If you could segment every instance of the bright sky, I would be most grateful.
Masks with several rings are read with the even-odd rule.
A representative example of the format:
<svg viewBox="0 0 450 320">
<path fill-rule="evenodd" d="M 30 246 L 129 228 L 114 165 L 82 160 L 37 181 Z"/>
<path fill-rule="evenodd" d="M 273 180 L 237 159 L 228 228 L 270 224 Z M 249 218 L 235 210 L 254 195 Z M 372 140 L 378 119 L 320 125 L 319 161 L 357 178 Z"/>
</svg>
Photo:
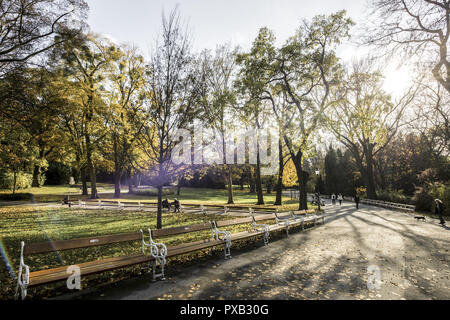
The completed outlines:
<svg viewBox="0 0 450 320">
<path fill-rule="evenodd" d="M 92 31 L 105 35 L 117 42 L 132 44 L 140 48 L 142 54 L 147 56 L 152 46 L 160 33 L 162 11 L 169 12 L 179 3 L 179 8 L 182 16 L 188 24 L 192 34 L 195 51 L 200 51 L 205 48 L 214 49 L 216 45 L 229 42 L 233 45 L 239 45 L 245 49 L 249 49 L 260 27 L 266 26 L 275 32 L 279 45 L 295 32 L 302 19 L 308 19 L 318 14 L 327 14 L 346 9 L 349 16 L 357 23 L 364 21 L 367 14 L 364 0 L 211 0 L 126 0 L 89 0 L 90 12 L 89 21 Z M 385 72 L 386 77 L 385 90 L 396 95 L 406 88 L 409 77 L 408 69 L 397 69 L 395 64 L 388 66 Z M 340 48 L 339 55 L 344 61 L 349 61 L 365 52 L 358 50 L 353 44 L 347 43 Z"/>
</svg>

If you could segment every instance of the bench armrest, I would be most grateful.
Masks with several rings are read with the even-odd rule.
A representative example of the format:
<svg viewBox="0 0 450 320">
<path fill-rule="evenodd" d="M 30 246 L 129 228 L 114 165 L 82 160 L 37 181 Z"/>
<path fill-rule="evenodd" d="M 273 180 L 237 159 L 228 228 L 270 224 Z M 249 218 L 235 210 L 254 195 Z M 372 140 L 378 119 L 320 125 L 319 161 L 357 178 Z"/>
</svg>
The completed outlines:
<svg viewBox="0 0 450 320">
<path fill-rule="evenodd" d="M 227 231 L 222 231 L 217 228 L 217 225 L 215 221 L 210 221 L 212 233 L 215 240 L 219 240 L 226 241 L 229 239 L 231 242 L 232 235 L 231 237 L 231 232 Z"/>
<path fill-rule="evenodd" d="M 142 235 L 142 252 L 145 256 L 146 247 L 150 249 L 150 255 L 155 258 L 165 258 L 167 254 L 167 248 L 165 244 L 161 243 L 157 243 L 153 241 L 151 233 L 151 229 L 149 227 L 148 231 L 149 233 L 149 243 L 145 242 L 145 238 L 142 229 L 140 231 Z"/>
<path fill-rule="evenodd" d="M 255 219 L 255 218 L 252 214 L 252 225 L 253 229 L 258 231 L 261 230 L 265 231 L 267 229 L 268 231 L 268 225 L 266 224 L 258 224 Z"/>
<path fill-rule="evenodd" d="M 25 244 L 22 240 L 21 245 L 21 252 L 19 270 L 15 295 L 15 299 L 17 300 L 19 295 L 19 288 L 21 291 L 21 296 L 22 300 L 24 300 L 27 294 L 27 287 L 29 283 L 29 266 L 24 263 L 24 258 L 23 253 Z"/>
<path fill-rule="evenodd" d="M 222 231 L 217 228 L 217 224 L 216 221 L 210 221 L 211 229 L 213 237 L 216 241 L 223 241 L 225 244 L 224 253 L 225 251 L 225 259 L 230 258 L 231 258 L 231 255 L 230 250 L 232 242 L 232 236 L 231 232 L 227 231 Z"/>
</svg>

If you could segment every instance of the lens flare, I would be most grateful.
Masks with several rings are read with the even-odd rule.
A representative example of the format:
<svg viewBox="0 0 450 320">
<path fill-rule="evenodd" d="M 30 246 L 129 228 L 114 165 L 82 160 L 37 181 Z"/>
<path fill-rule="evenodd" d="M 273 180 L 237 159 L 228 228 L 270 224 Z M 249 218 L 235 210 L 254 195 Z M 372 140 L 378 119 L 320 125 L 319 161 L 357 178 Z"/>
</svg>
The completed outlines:
<svg viewBox="0 0 450 320">
<path fill-rule="evenodd" d="M 2 239 L 0 239 L 0 253 L 2 258 L 11 277 L 14 281 L 16 278 L 16 274 L 13 267 L 7 251 Z"/>
</svg>

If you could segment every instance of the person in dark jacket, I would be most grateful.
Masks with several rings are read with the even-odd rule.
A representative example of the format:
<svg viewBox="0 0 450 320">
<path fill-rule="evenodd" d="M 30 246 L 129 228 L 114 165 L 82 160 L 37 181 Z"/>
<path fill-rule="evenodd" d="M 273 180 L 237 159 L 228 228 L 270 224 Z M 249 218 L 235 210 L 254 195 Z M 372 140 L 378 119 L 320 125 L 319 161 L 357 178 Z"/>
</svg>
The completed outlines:
<svg viewBox="0 0 450 320">
<path fill-rule="evenodd" d="M 435 199 L 435 213 L 439 216 L 440 222 L 439 224 L 444 225 L 446 223 L 443 217 L 445 210 L 445 206 L 441 200 L 437 199 Z"/>
<path fill-rule="evenodd" d="M 165 208 L 169 210 L 167 211 L 170 211 L 171 205 L 168 200 L 167 197 L 166 199 L 162 201 L 162 206 L 163 210 Z"/>
<path fill-rule="evenodd" d="M 178 199 L 176 198 L 175 198 L 173 203 L 172 203 L 174 207 L 174 212 L 181 212 L 180 209 L 180 203 Z"/>
<path fill-rule="evenodd" d="M 359 195 L 356 195 L 355 197 L 356 209 L 359 209 L 359 205 L 360 199 Z"/>
</svg>

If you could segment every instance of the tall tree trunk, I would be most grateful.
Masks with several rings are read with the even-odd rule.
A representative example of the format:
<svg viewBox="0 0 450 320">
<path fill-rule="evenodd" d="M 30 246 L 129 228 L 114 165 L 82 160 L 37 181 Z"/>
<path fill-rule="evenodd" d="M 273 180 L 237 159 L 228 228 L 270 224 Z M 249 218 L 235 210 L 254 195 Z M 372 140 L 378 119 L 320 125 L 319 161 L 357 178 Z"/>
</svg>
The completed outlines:
<svg viewBox="0 0 450 320">
<path fill-rule="evenodd" d="M 260 163 L 259 148 L 259 144 L 257 144 L 257 159 L 256 170 L 255 175 L 256 173 L 256 188 L 257 196 L 258 200 L 257 205 L 264 205 L 263 191 L 261 177 L 261 173 L 260 168 L 261 164 Z"/>
<path fill-rule="evenodd" d="M 307 193 L 307 184 L 309 180 L 309 173 L 305 171 L 302 171 L 302 182 L 303 180 L 302 187 L 300 193 L 301 198 L 304 205 L 302 210 L 308 210 Z"/>
<path fill-rule="evenodd" d="M 227 143 L 225 140 L 223 116 L 222 114 L 221 130 L 222 142 L 222 146 L 223 168 L 223 175 L 225 182 L 227 186 L 228 195 L 228 199 L 227 204 L 234 204 L 233 189 L 232 172 L 232 168 L 231 166 L 233 163 L 228 164 L 226 158 L 226 151 Z"/>
<path fill-rule="evenodd" d="M 228 200 L 227 204 L 234 204 L 233 189 L 232 173 L 232 169 L 231 165 L 227 165 L 228 169 L 226 174 L 227 176 L 228 194 Z"/>
<path fill-rule="evenodd" d="M 85 135 L 84 133 L 86 147 L 87 165 L 87 169 L 89 172 L 91 187 L 91 199 L 97 199 L 98 197 L 96 183 L 96 177 L 95 168 L 92 159 L 93 149 L 92 144 L 90 138 L 90 125 L 93 118 L 94 110 L 93 106 L 94 96 L 94 85 L 92 79 L 90 81 L 90 91 L 87 102 L 86 107 L 87 107 L 85 116 L 86 118 L 85 131 Z"/>
<path fill-rule="evenodd" d="M 32 187 L 38 188 L 40 187 L 41 173 L 41 169 L 40 165 L 36 165 L 34 166 L 32 182 Z"/>
<path fill-rule="evenodd" d="M 41 170 L 42 168 L 40 164 L 38 164 L 34 166 L 32 182 L 32 187 L 40 188 L 41 186 L 41 174 L 42 174 Z M 40 163 L 45 159 L 45 155 L 46 155 L 44 147 L 39 143 L 39 163 Z"/>
<path fill-rule="evenodd" d="M 92 147 L 89 134 L 85 135 L 86 146 L 87 164 L 89 172 L 90 177 L 91 189 L 91 199 L 97 199 L 98 197 L 97 189 L 96 184 L 96 177 L 95 168 L 92 159 Z"/>
<path fill-rule="evenodd" d="M 279 144 L 279 169 L 277 185 L 276 190 L 276 199 L 274 205 L 282 205 L 282 194 L 283 180 L 284 164 L 284 160 L 282 151 L 282 144 L 281 135 L 280 133 Z"/>
<path fill-rule="evenodd" d="M 121 179 L 122 173 L 121 169 L 116 166 L 114 176 L 115 190 L 114 194 L 114 198 L 120 198 L 121 194 Z"/>
<path fill-rule="evenodd" d="M 17 181 L 17 173 L 15 169 L 13 172 L 13 194 L 15 194 Z"/>
<path fill-rule="evenodd" d="M 298 151 L 297 155 L 292 155 L 292 157 L 296 170 L 297 177 L 299 182 L 299 210 L 308 210 L 307 198 L 306 187 L 307 180 L 306 177 L 307 176 L 303 170 L 302 161 L 303 163 L 303 155 L 301 151 Z"/>
<path fill-rule="evenodd" d="M 183 183 L 184 183 L 184 177 L 182 177 L 178 180 L 177 187 L 177 193 L 176 191 L 177 196 L 179 196 L 181 192 L 181 188 Z"/>
<path fill-rule="evenodd" d="M 114 174 L 114 183 L 115 187 L 114 198 L 120 198 L 121 192 L 121 180 L 122 172 L 121 163 L 119 159 L 118 144 L 117 139 L 118 141 L 117 134 L 113 131 L 112 138 L 113 142 L 114 162 L 115 169 Z"/>
<path fill-rule="evenodd" d="M 129 194 L 133 194 L 134 192 L 133 187 L 135 184 L 135 177 L 133 177 L 131 173 L 131 169 L 130 166 L 127 170 L 128 182 L 128 192 Z"/>
<path fill-rule="evenodd" d="M 375 182 L 374 178 L 373 165 L 373 161 L 372 146 L 367 146 L 369 147 L 365 148 L 366 168 L 367 190 L 367 194 L 368 198 L 376 200 L 377 199 Z"/>
<path fill-rule="evenodd" d="M 82 188 L 82 195 L 86 196 L 87 195 L 88 195 L 87 178 L 87 172 L 86 174 L 87 168 L 85 166 L 81 168 L 80 172 L 81 176 Z"/>
<path fill-rule="evenodd" d="M 157 217 L 157 229 L 161 229 L 162 227 L 162 186 L 158 186 L 157 188 L 158 192 L 158 200 Z"/>
<path fill-rule="evenodd" d="M 255 177 L 253 170 L 253 168 L 248 169 L 250 170 L 250 178 L 249 185 L 250 193 L 253 194 L 256 192 Z"/>
</svg>

